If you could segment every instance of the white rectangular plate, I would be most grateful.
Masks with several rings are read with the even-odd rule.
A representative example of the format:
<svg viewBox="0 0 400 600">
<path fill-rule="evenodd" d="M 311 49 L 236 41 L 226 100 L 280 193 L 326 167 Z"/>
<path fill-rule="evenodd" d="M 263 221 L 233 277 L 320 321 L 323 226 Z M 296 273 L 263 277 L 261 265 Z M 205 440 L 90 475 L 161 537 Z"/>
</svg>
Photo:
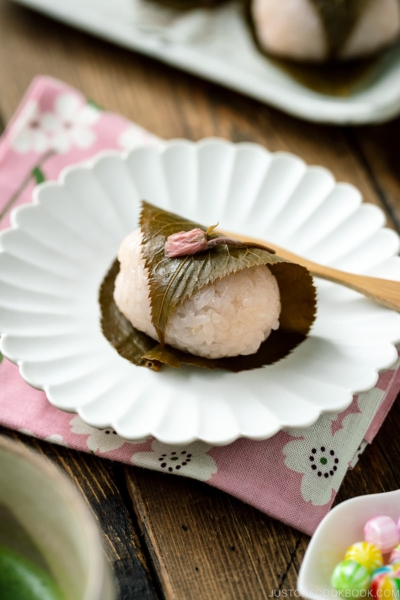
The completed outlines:
<svg viewBox="0 0 400 600">
<path fill-rule="evenodd" d="M 287 73 L 257 51 L 241 13 L 241 7 L 236 2 L 212 10 L 200 9 L 191 11 L 185 15 L 154 5 L 146 0 L 45 0 L 14 0 L 79 28 L 128 48 L 138 51 L 257 99 L 298 117 L 313 121 L 340 124 L 362 124 L 386 121 L 400 114 L 400 47 L 393 48 L 380 60 L 373 77 L 367 78 L 362 88 L 343 99 L 313 91 L 295 80 Z"/>
</svg>

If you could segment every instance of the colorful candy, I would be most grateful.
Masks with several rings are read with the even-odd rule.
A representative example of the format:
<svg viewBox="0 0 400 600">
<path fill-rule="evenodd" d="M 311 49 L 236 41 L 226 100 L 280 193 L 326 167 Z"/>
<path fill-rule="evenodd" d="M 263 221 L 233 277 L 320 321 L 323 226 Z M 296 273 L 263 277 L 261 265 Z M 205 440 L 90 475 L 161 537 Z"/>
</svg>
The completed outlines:
<svg viewBox="0 0 400 600">
<path fill-rule="evenodd" d="M 388 574 L 392 575 L 395 573 L 394 566 L 389 564 L 390 565 L 384 565 L 372 573 L 372 582 L 376 578 L 383 574 Z"/>
<path fill-rule="evenodd" d="M 385 516 L 377 516 L 367 522 L 364 529 L 365 539 L 366 541 L 376 545 L 384 554 L 392 550 L 399 542 L 399 532 L 396 523 L 391 517 Z"/>
<path fill-rule="evenodd" d="M 391 564 L 399 563 L 400 561 L 400 544 L 398 544 L 393 550 L 390 555 L 389 562 Z"/>
<path fill-rule="evenodd" d="M 389 573 L 382 573 L 382 574 L 374 578 L 371 585 L 371 592 L 373 597 L 379 599 L 398 598 L 400 590 L 400 580 Z"/>
<path fill-rule="evenodd" d="M 395 599 L 400 600 L 400 517 L 396 523 L 390 516 L 377 516 L 367 522 L 364 529 L 365 541 L 356 542 L 348 548 L 343 561 L 336 566 L 332 575 L 331 582 L 332 587 L 341 595 L 346 597 L 367 596 L 379 600 Z M 387 554 L 385 565 L 383 554 Z"/>
<path fill-rule="evenodd" d="M 371 576 L 367 569 L 362 565 L 353 560 L 344 560 L 337 565 L 332 575 L 331 584 L 334 589 L 341 593 L 350 592 L 352 597 L 359 595 L 368 590 L 371 582 Z"/>
<path fill-rule="evenodd" d="M 353 560 L 365 567 L 370 574 L 383 566 L 383 560 L 382 553 L 377 546 L 368 542 L 359 542 L 349 547 L 345 555 L 345 560 Z"/>
</svg>

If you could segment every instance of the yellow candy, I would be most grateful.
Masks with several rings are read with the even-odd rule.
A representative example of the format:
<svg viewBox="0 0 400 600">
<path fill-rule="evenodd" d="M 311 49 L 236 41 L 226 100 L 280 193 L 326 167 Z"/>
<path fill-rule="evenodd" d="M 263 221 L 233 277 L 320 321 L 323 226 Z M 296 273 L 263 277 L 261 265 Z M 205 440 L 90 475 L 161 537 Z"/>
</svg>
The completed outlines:
<svg viewBox="0 0 400 600">
<path fill-rule="evenodd" d="M 386 573 L 382 573 L 382 574 L 374 578 L 371 585 L 370 590 L 372 596 L 375 600 L 384 599 L 384 600 L 391 599 L 399 597 L 399 588 L 400 580 Z"/>
<path fill-rule="evenodd" d="M 359 542 L 349 547 L 345 556 L 345 560 L 352 560 L 357 562 L 363 566 L 371 573 L 383 565 L 383 560 L 382 553 L 377 546 L 368 542 Z"/>
</svg>

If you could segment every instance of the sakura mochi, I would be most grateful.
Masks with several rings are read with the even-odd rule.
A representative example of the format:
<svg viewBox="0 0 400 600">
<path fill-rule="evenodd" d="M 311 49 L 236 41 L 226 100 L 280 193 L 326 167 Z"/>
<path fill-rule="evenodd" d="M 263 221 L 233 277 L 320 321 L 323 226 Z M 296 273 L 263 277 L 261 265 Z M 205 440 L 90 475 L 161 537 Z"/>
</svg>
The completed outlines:
<svg viewBox="0 0 400 600">
<path fill-rule="evenodd" d="M 394 42 L 400 34 L 400 3 L 395 0 L 249 0 L 248 15 L 255 38 L 261 50 L 267 53 L 291 60 L 315 62 L 322 62 L 330 60 L 346 60 L 362 58 L 378 52 Z"/>
<path fill-rule="evenodd" d="M 277 281 L 267 266 L 257 266 L 232 274 L 202 288 L 189 299 L 183 302 L 172 316 L 166 329 L 165 342 L 170 345 L 183 351 L 208 358 L 218 358 L 255 353 L 273 330 L 278 329 L 281 306 Z M 121 243 L 118 257 L 121 267 L 115 284 L 114 299 L 119 309 L 134 326 L 156 340 L 157 333 L 152 321 L 149 291 L 148 274 L 141 251 L 142 232 L 138 228 Z"/>
<path fill-rule="evenodd" d="M 135 364 L 159 371 L 164 366 L 182 368 L 186 365 L 200 368 L 230 370 L 236 372 L 263 367 L 282 359 L 304 341 L 315 318 L 316 308 L 316 293 L 311 274 L 305 267 L 280 257 L 260 240 L 248 238 L 244 241 L 237 237 L 216 230 L 217 225 L 203 226 L 143 201 L 139 227 L 122 240 L 117 259 L 107 274 L 100 289 L 99 300 L 102 313 L 102 329 L 105 336 L 120 354 Z"/>
</svg>

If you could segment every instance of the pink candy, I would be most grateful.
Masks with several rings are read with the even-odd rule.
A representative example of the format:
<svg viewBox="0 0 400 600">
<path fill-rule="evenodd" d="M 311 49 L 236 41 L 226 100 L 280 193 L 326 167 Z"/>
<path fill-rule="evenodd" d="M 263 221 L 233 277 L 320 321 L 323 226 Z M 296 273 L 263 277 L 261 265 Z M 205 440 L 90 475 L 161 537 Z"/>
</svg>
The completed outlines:
<svg viewBox="0 0 400 600">
<path fill-rule="evenodd" d="M 364 528 L 365 541 L 355 543 L 348 548 L 343 561 L 337 565 L 332 575 L 331 582 L 332 587 L 338 592 L 349 598 L 364 596 L 372 596 L 373 600 L 399 599 L 400 587 L 400 517 L 396 523 L 391 517 L 382 515 L 369 519 Z M 387 555 L 385 560 L 383 554 Z"/>
<path fill-rule="evenodd" d="M 378 516 L 369 520 L 366 524 L 364 529 L 365 539 L 366 541 L 376 545 L 384 554 L 392 550 L 399 542 L 399 532 L 396 524 L 394 520 L 387 516 Z"/>
<path fill-rule="evenodd" d="M 396 564 L 400 563 L 400 544 L 393 549 L 393 550 L 390 555 L 389 562 L 391 564 Z"/>
</svg>

